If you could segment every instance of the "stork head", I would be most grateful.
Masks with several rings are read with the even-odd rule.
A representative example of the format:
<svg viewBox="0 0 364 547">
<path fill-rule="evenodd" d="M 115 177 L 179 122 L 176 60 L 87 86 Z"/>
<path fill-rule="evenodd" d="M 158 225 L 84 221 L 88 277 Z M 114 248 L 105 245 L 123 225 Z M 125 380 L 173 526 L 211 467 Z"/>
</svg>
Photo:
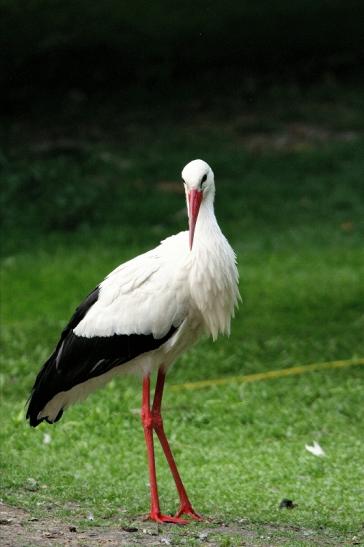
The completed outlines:
<svg viewBox="0 0 364 547">
<path fill-rule="evenodd" d="M 186 195 L 189 223 L 189 235 L 190 249 L 192 249 L 195 229 L 196 224 L 201 204 L 205 200 L 209 198 L 213 200 L 215 188 L 214 181 L 214 175 L 212 170 L 208 164 L 202 160 L 198 159 L 192 161 L 185 166 L 182 172 L 182 178 L 184 183 Z"/>
</svg>

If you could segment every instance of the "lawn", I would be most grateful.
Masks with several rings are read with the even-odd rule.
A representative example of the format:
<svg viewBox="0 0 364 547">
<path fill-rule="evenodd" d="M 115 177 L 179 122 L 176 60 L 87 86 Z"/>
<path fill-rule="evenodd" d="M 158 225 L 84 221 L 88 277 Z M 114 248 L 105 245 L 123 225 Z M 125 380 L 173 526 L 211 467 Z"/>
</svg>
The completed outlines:
<svg viewBox="0 0 364 547">
<path fill-rule="evenodd" d="M 296 89 L 284 88 L 263 93 L 253 104 L 236 98 L 223 113 L 219 104 L 191 105 L 192 116 L 187 117 L 188 103 L 175 110 L 140 109 L 127 113 L 116 105 L 100 107 L 91 123 L 89 102 L 76 112 L 71 97 L 49 127 L 48 118 L 35 116 L 3 126 L 4 146 L 2 153 L 4 227 L 8 234 L 3 243 L 2 276 L 2 404 L 1 409 L 2 501 L 26 509 L 37 518 L 54 517 L 81 527 L 114 527 L 140 521 L 149 504 L 145 450 L 139 413 L 141 391 L 139 379 L 122 376 L 68 411 L 59 423 L 30 429 L 24 419 L 24 405 L 36 373 L 49 354 L 60 331 L 79 301 L 117 264 L 155 245 L 162 238 L 185 227 L 184 198 L 179 173 L 184 164 L 197 156 L 206 159 L 215 170 L 217 190 L 216 207 L 220 224 L 237 252 L 243 301 L 228 339 L 204 340 L 178 361 L 169 373 L 165 399 L 165 423 L 182 475 L 196 509 L 213 521 L 161 532 L 173 543 L 198 544 L 207 525 L 209 537 L 220 545 L 242 544 L 246 530 L 253 545 L 277 541 L 297 545 L 363 541 L 364 451 L 364 366 L 323 370 L 290 377 L 246 383 L 233 382 L 192 391 L 178 385 L 199 380 L 225 378 L 313 363 L 364 357 L 364 183 L 364 104 L 359 91 L 322 85 L 304 94 Z M 162 506 L 167 513 L 177 508 L 176 493 L 160 450 L 156 451 Z M 318 441 L 327 455 L 317 458 L 304 447 Z M 283 497 L 295 502 L 294 509 L 278 509 Z"/>
</svg>

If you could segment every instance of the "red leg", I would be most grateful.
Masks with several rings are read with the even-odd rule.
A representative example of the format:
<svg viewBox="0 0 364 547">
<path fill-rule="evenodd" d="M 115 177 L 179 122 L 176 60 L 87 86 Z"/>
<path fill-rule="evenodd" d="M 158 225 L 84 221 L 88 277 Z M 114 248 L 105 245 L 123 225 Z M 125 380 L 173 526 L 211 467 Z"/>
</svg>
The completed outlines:
<svg viewBox="0 0 364 547">
<path fill-rule="evenodd" d="M 180 499 L 180 507 L 176 515 L 176 518 L 183 514 L 185 514 L 196 520 L 203 520 L 194 510 L 190 502 L 183 484 L 170 448 L 168 440 L 165 434 L 161 412 L 161 407 L 165 378 L 164 372 L 160 369 L 158 374 L 152 410 L 153 426 L 157 434 L 172 473 Z"/>
<path fill-rule="evenodd" d="M 168 522 L 171 523 L 183 524 L 188 522 L 179 518 L 161 514 L 159 500 L 156 475 L 153 436 L 153 419 L 150 407 L 150 377 L 148 376 L 143 379 L 142 412 L 141 410 L 141 415 L 147 450 L 151 499 L 151 509 L 149 515 L 150 519 L 160 523 Z"/>
</svg>

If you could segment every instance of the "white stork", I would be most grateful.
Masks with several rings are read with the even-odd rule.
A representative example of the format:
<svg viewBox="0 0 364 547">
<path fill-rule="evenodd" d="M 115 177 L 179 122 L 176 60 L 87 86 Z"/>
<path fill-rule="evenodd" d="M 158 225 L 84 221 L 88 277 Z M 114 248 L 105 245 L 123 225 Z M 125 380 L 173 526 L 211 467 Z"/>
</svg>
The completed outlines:
<svg viewBox="0 0 364 547">
<path fill-rule="evenodd" d="M 186 196 L 190 230 L 167 238 L 157 247 L 117 267 L 82 302 L 63 331 L 55 350 L 40 370 L 31 393 L 27 414 L 31 426 L 36 426 L 44 420 L 52 424 L 60 419 L 65 409 L 108 381 L 116 374 L 127 372 L 138 372 L 142 378 L 142 405 L 141 414 L 147 450 L 151 499 L 150 519 L 158 522 L 187 523 L 182 514 L 197 520 L 201 518 L 193 509 L 182 482 L 163 428 L 161 405 L 166 372 L 170 365 L 203 334 L 209 334 L 215 340 L 219 333 L 229 334 L 230 322 L 239 299 L 237 266 L 235 254 L 220 229 L 214 214 L 214 201 L 215 189 L 213 172 L 207 163 L 201 160 L 194 160 L 185 166 L 182 173 Z M 161 514 L 157 487 L 153 439 L 153 430 L 156 432 L 171 470 L 180 499 L 180 507 L 174 517 Z M 153 371 L 158 371 L 153 403 L 150 402 L 150 376 Z"/>
</svg>

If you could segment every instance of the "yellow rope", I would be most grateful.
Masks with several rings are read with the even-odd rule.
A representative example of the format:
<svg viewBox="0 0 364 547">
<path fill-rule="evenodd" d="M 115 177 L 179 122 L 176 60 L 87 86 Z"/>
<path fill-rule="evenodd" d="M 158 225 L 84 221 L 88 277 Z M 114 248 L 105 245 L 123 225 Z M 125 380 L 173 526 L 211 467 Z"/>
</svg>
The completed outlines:
<svg viewBox="0 0 364 547">
<path fill-rule="evenodd" d="M 195 382 L 173 385 L 169 388 L 175 391 L 188 390 L 196 390 L 218 385 L 223 385 L 233 383 L 245 383 L 271 379 L 302 374 L 308 372 L 319 370 L 349 367 L 349 366 L 364 365 L 364 358 L 352 359 L 319 363 L 315 363 L 301 366 L 296 366 L 289 368 L 269 371 L 239 376 L 233 376 L 224 378 L 199 381 Z"/>
</svg>

